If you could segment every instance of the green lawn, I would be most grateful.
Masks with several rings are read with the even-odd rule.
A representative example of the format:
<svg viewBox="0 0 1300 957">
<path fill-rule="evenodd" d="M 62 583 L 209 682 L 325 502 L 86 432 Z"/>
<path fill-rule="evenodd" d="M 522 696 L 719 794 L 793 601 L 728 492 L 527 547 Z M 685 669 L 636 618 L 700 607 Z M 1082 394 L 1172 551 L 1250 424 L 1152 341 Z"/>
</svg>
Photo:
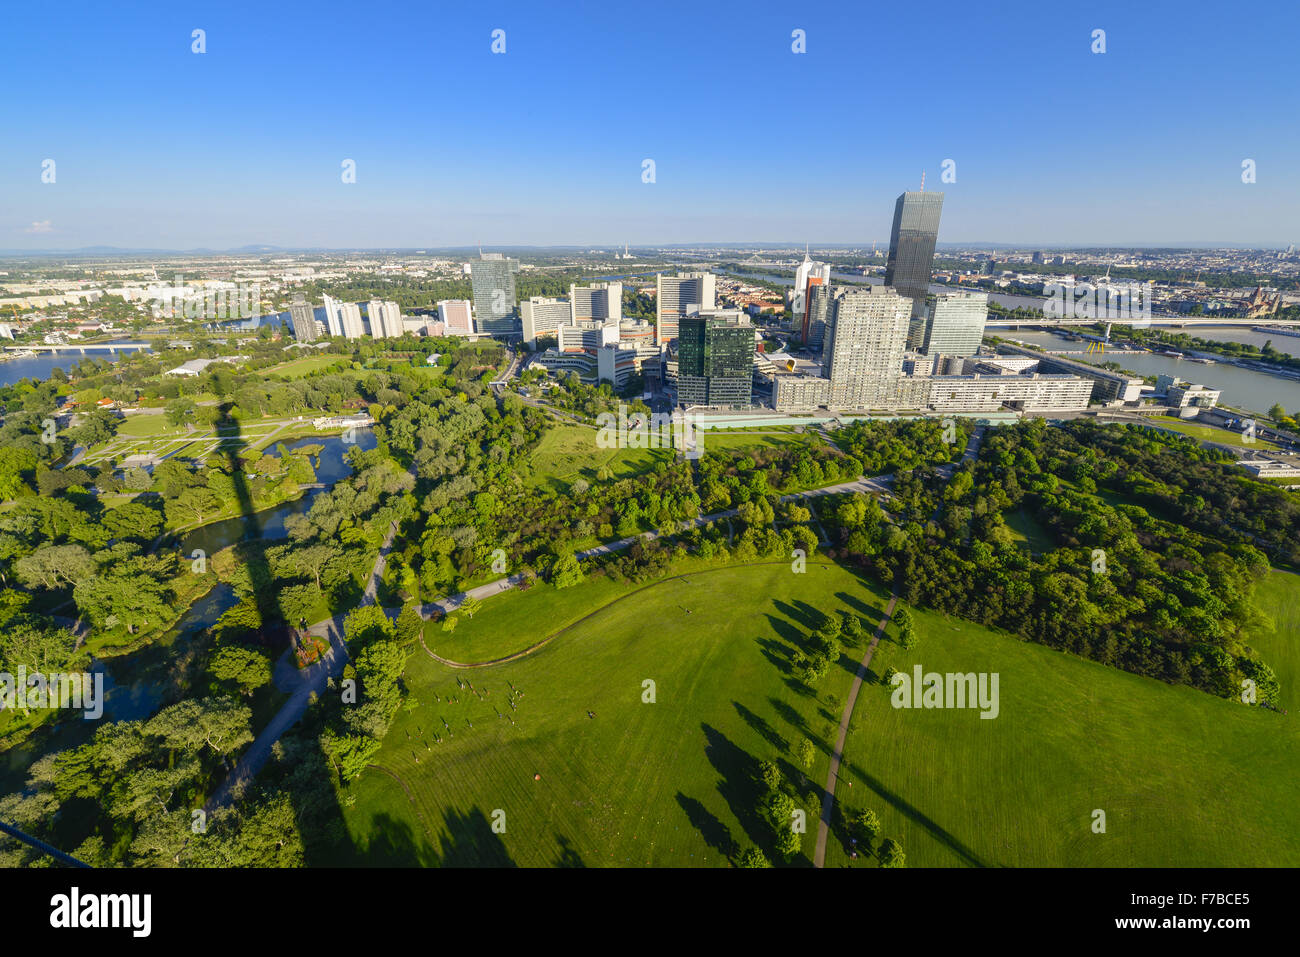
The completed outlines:
<svg viewBox="0 0 1300 957">
<path fill-rule="evenodd" d="M 548 482 L 561 491 L 567 491 L 571 483 L 580 478 L 593 482 L 600 466 L 609 466 L 617 481 L 649 471 L 658 461 L 668 461 L 673 454 L 671 449 L 600 448 L 596 443 L 598 433 L 595 429 L 565 425 L 551 429 L 543 437 L 531 457 L 534 473 L 531 479 L 533 486 Z"/>
<path fill-rule="evenodd" d="M 1281 706 L 1294 715 L 1300 706 L 1300 577 L 1293 573 L 1274 569 L 1257 587 L 1256 596 L 1258 605 L 1269 621 L 1252 635 L 1250 643 L 1273 669 L 1281 686 Z"/>
<path fill-rule="evenodd" d="M 117 431 L 118 436 L 133 437 L 147 437 L 156 436 L 162 433 L 176 431 L 175 427 L 169 424 L 164 414 L 143 413 L 129 416 L 121 422 Z"/>
<path fill-rule="evenodd" d="M 1001 714 L 993 720 L 979 718 L 978 711 L 894 709 L 885 685 L 865 685 L 856 708 L 836 801 L 844 813 L 871 806 L 883 821 L 883 836 L 901 839 L 909 866 L 1293 866 L 1300 864 L 1300 811 L 1293 794 L 1300 767 L 1300 734 L 1295 713 L 1285 716 L 1115 670 L 936 614 L 915 612 L 919 644 L 909 653 L 892 641 L 881 641 L 871 669 L 879 677 L 889 665 L 908 672 L 918 662 L 929 672 L 998 672 Z M 1295 582 L 1280 604 L 1279 634 L 1260 641 L 1261 647 L 1289 643 L 1289 656 L 1269 654 L 1280 674 L 1295 675 Z M 842 827 L 828 848 L 827 865 L 875 866 L 871 859 L 847 860 Z M 1094 808 L 1106 811 L 1105 834 L 1091 830 Z"/>
<path fill-rule="evenodd" d="M 1024 506 L 1005 513 L 1004 518 L 1015 540 L 1023 543 L 1035 554 L 1041 554 L 1052 549 L 1056 543 Z"/>
<path fill-rule="evenodd" d="M 803 865 L 812 854 L 829 746 L 853 671 L 846 657 L 820 683 L 821 698 L 801 693 L 786 673 L 793 640 L 807 631 L 810 610 L 848 608 L 872 617 L 884 606 L 884 593 L 839 566 L 813 563 L 802 576 L 780 562 L 678 574 L 595 613 L 525 658 L 488 668 L 453 671 L 416 650 L 405 677 L 420 706 L 413 712 L 400 711 L 372 768 L 343 794 L 345 820 L 362 860 L 372 863 L 657 865 L 724 866 L 739 848 L 771 845 L 767 825 L 755 819 L 754 765 L 763 758 L 781 759 L 793 781 L 788 752 L 806 736 L 815 742 L 818 754 L 796 804 L 807 812 Z M 558 594 L 565 601 L 548 608 L 556 622 L 581 615 L 592 602 L 591 581 Z M 494 834 L 490 824 L 495 810 L 505 811 L 506 833 Z M 641 703 L 645 680 L 656 682 L 656 703 Z M 482 700 L 456 685 L 457 676 L 489 694 Z M 510 683 L 524 692 L 513 712 L 509 706 Z M 428 740 L 435 729 L 443 742 Z"/>
<path fill-rule="evenodd" d="M 1257 438 L 1250 442 L 1246 442 L 1241 432 L 1217 427 L 1202 425 L 1171 417 L 1161 416 L 1151 416 L 1151 422 L 1169 430 L 1179 432 L 1202 441 L 1207 441 L 1222 445 L 1259 450 L 1275 450 L 1279 448 L 1274 444 Z"/>
<path fill-rule="evenodd" d="M 336 355 L 309 355 L 261 370 L 261 374 L 265 376 L 276 376 L 292 379 L 302 378 L 313 374 L 341 361 L 347 362 L 347 357 Z"/>
<path fill-rule="evenodd" d="M 760 447 L 775 448 L 795 446 L 825 446 L 824 441 L 816 434 L 800 434 L 792 432 L 785 432 L 766 434 L 759 432 L 702 430 L 700 433 L 704 450 L 739 449 Z"/>
</svg>

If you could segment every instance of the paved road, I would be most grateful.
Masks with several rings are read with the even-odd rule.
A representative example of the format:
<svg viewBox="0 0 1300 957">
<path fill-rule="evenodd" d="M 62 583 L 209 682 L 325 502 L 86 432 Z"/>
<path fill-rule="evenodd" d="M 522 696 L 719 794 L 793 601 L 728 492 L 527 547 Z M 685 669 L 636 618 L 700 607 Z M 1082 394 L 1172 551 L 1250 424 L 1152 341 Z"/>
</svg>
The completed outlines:
<svg viewBox="0 0 1300 957">
<path fill-rule="evenodd" d="M 249 784 L 266 762 L 276 741 L 303 716 L 314 695 L 318 698 L 326 690 L 328 679 L 338 677 L 349 659 L 344 640 L 344 615 L 340 614 L 312 625 L 306 630 L 329 640 L 330 650 L 319 662 L 301 671 L 294 666 L 291 653 L 287 653 L 277 662 L 274 675 L 277 687 L 285 691 L 291 690 L 290 698 L 252 743 L 208 801 L 206 808 L 209 812 L 229 803 L 234 793 Z M 397 523 L 393 521 L 377 557 L 360 604 L 366 606 L 376 603 L 377 588 L 398 529 Z"/>
<path fill-rule="evenodd" d="M 855 703 L 875 650 L 888 622 L 892 617 L 898 597 L 896 592 L 891 596 L 884 613 L 860 663 L 846 701 L 839 727 L 838 737 L 831 758 L 826 787 L 824 793 L 814 855 L 814 867 L 821 868 L 824 864 L 825 852 L 833 809 L 835 789 L 848 729 Z"/>
<path fill-rule="evenodd" d="M 814 856 L 814 866 L 820 868 L 824 866 L 825 854 L 833 808 L 835 791 L 849 724 L 859 692 L 875 650 L 887 624 L 894 612 L 898 598 L 896 590 L 891 596 L 883 616 L 858 668 L 843 710 L 836 744 L 831 756 L 826 787 L 824 792 Z M 945 477 L 950 479 L 960 465 L 975 459 L 987 428 L 979 425 L 972 435 L 959 463 L 943 467 Z"/>
</svg>

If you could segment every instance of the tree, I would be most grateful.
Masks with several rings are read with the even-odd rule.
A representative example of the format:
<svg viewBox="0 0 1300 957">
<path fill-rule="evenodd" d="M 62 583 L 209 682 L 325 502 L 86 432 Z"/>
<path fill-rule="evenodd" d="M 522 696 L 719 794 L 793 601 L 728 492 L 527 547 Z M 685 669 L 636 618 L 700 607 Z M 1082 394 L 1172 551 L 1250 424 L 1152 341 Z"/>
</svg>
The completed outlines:
<svg viewBox="0 0 1300 957">
<path fill-rule="evenodd" d="M 471 595 L 467 595 L 458 607 L 458 610 L 472 620 L 474 616 L 482 607 L 481 601 Z"/>
<path fill-rule="evenodd" d="M 747 848 L 739 854 L 736 860 L 736 866 L 739 868 L 770 868 L 771 864 L 761 850 L 752 846 Z"/>
<path fill-rule="evenodd" d="M 29 587 L 39 586 L 49 590 L 72 585 L 94 572 L 94 562 L 87 549 L 75 544 L 57 545 L 43 544 L 14 564 L 18 579 Z"/>
<path fill-rule="evenodd" d="M 906 866 L 904 853 L 901 844 L 893 838 L 886 838 L 880 847 L 880 867 L 901 868 Z"/>
<path fill-rule="evenodd" d="M 811 740 L 804 738 L 798 747 L 797 756 L 800 764 L 805 770 L 810 769 L 816 756 L 816 748 Z"/>
<path fill-rule="evenodd" d="M 556 558 L 551 569 L 551 582 L 558 589 L 570 587 L 579 583 L 584 577 L 579 563 L 572 552 L 568 552 Z"/>
<path fill-rule="evenodd" d="M 178 427 L 194 416 L 197 406 L 193 399 L 186 397 L 181 397 L 167 402 L 164 407 L 164 415 L 168 423 L 174 427 Z"/>
<path fill-rule="evenodd" d="M 853 817 L 852 824 L 854 831 L 869 849 L 881 831 L 881 824 L 876 814 L 872 809 L 864 808 Z"/>
<path fill-rule="evenodd" d="M 759 778 L 768 792 L 776 791 L 779 787 L 781 780 L 781 773 L 777 764 L 774 761 L 766 760 L 759 763 Z"/>
<path fill-rule="evenodd" d="M 268 656 L 258 650 L 240 646 L 228 646 L 218 650 L 210 662 L 208 669 L 217 680 L 236 683 L 244 695 L 249 695 L 258 688 L 270 682 L 272 677 L 272 665 Z"/>
</svg>

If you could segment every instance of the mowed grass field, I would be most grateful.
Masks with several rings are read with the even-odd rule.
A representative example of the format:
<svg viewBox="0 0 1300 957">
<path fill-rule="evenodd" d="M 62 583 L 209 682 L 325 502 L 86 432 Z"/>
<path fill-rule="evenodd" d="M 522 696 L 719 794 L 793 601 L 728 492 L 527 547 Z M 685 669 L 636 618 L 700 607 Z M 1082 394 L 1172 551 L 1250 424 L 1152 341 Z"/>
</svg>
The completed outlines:
<svg viewBox="0 0 1300 957">
<path fill-rule="evenodd" d="M 560 491 L 567 491 L 570 485 L 579 478 L 593 481 L 599 468 L 606 466 L 612 471 L 616 480 L 633 477 L 649 470 L 659 461 L 670 461 L 673 454 L 671 449 L 600 448 L 597 444 L 597 429 L 572 425 L 552 428 L 543 436 L 531 458 L 534 471 L 531 481 L 534 486 L 549 482 Z"/>
<path fill-rule="evenodd" d="M 1112 669 L 937 614 L 914 611 L 919 642 L 906 652 L 893 639 L 881 641 L 871 667 L 875 681 L 891 666 L 908 673 L 919 662 L 926 672 L 999 672 L 1000 715 L 981 720 L 978 710 L 894 709 L 886 685 L 863 685 L 848 743 L 836 802 L 846 814 L 871 806 L 881 818 L 884 835 L 901 839 L 910 866 L 1300 866 L 1300 807 L 1295 800 L 1295 783 L 1300 777 L 1300 728 L 1295 711 L 1286 716 Z M 1300 578 L 1267 582 L 1263 603 L 1273 608 L 1278 627 L 1258 642 L 1284 682 L 1296 678 Z M 829 844 L 826 865 L 875 866 L 872 858 L 847 859 L 842 828 Z M 1094 809 L 1106 812 L 1106 833 L 1092 832 Z"/>
<path fill-rule="evenodd" d="M 849 609 L 876 621 L 888 596 L 839 565 L 811 563 L 802 575 L 779 562 L 685 572 L 602 608 L 523 659 L 481 669 L 449 669 L 416 649 L 405 676 L 420 707 L 400 712 L 371 768 L 343 794 L 344 816 L 362 862 L 396 864 L 726 866 L 730 856 L 750 845 L 771 847 L 769 828 L 754 815 L 759 795 L 753 777 L 758 760 L 778 759 L 795 781 L 789 753 L 807 736 L 816 746 L 816 758 L 797 803 L 808 815 L 800 864 L 810 864 L 829 749 L 855 665 L 846 657 L 822 680 L 817 695 L 803 694 L 786 673 L 795 641 L 812 626 L 813 610 Z M 591 582 L 563 591 L 581 612 Z M 495 811 L 504 812 L 505 833 L 492 830 Z M 655 703 L 642 703 L 647 681 L 654 681 Z M 511 686 L 524 692 L 511 710 Z M 471 681 L 483 698 L 456 682 Z M 531 624 L 533 635 L 547 628 L 543 621 Z M 557 622 L 565 609 L 552 608 Z"/>
<path fill-rule="evenodd" d="M 1232 447 L 1259 450 L 1276 450 L 1278 446 L 1257 437 L 1248 443 L 1241 432 L 1233 430 L 1197 424 L 1169 416 L 1151 416 L 1152 425 L 1158 425 L 1166 429 L 1184 434 L 1196 439 Z"/>
<path fill-rule="evenodd" d="M 270 367 L 262 371 L 265 376 L 276 376 L 292 379 L 302 378 L 324 369 L 348 358 L 340 355 L 309 355 Z"/>
<path fill-rule="evenodd" d="M 1300 577 L 1293 573 L 1275 569 L 1257 586 L 1256 597 L 1259 608 L 1268 617 L 1268 622 L 1251 635 L 1249 642 L 1273 669 L 1281 686 L 1281 706 L 1289 712 L 1288 718 L 1300 721 L 1300 652 Z"/>
</svg>

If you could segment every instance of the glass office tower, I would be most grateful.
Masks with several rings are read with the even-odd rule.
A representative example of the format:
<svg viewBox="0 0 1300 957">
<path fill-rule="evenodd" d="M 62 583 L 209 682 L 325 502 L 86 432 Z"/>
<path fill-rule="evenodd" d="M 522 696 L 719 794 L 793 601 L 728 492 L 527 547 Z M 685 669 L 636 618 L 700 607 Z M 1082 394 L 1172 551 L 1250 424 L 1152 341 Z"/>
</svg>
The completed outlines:
<svg viewBox="0 0 1300 957">
<path fill-rule="evenodd" d="M 494 335 L 508 335 L 519 331 L 519 324 L 515 317 L 516 298 L 515 275 L 519 269 L 519 261 L 488 253 L 482 258 L 471 262 L 471 277 L 474 313 L 478 331 Z"/>
<path fill-rule="evenodd" d="M 679 322 L 677 339 L 678 353 L 678 403 L 685 406 L 749 407 L 751 402 L 754 349 L 754 329 L 751 324 L 695 315 L 683 317 Z"/>
<path fill-rule="evenodd" d="M 926 301 L 944 196 L 943 192 L 906 191 L 897 198 L 886 268 L 885 285 L 896 289 L 899 294 L 912 300 L 912 323 L 909 328 L 908 347 L 918 349 L 924 340 L 925 330 Z"/>
</svg>

